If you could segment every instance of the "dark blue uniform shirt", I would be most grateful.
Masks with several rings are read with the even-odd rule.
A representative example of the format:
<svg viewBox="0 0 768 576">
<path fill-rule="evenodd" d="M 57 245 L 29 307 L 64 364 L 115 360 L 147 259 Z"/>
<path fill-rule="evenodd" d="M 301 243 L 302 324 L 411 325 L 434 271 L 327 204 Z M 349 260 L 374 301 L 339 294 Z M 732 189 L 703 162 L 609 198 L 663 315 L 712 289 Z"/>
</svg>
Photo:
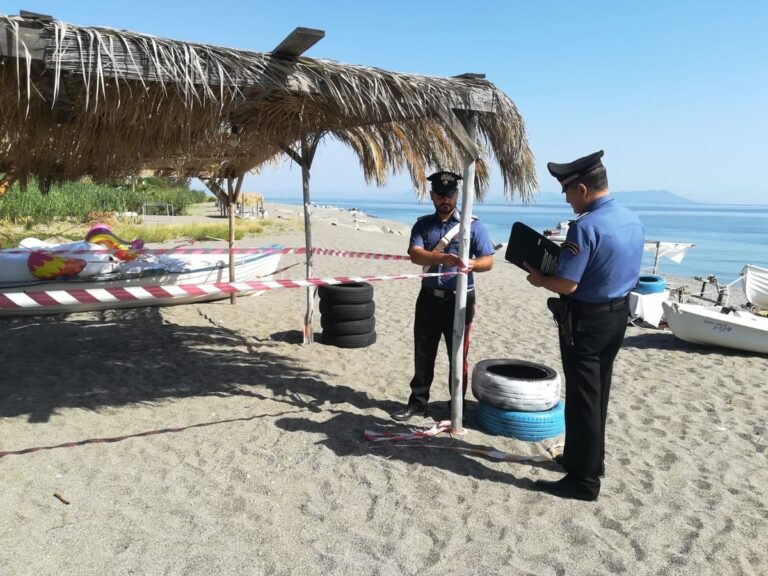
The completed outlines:
<svg viewBox="0 0 768 576">
<path fill-rule="evenodd" d="M 436 212 L 419 218 L 412 228 L 410 242 L 410 246 L 415 246 L 430 251 L 435 247 L 443 236 L 456 225 L 460 223 L 460 214 L 457 209 L 446 222 L 442 222 Z M 485 227 L 477 220 L 471 222 L 469 258 L 492 255 L 496 252 Z M 448 290 L 456 290 L 457 276 L 449 277 L 435 277 L 425 278 L 421 281 L 423 287 Z M 459 255 L 460 236 L 458 232 L 443 252 Z M 430 267 L 429 272 L 443 272 L 456 271 L 457 267 L 444 267 L 440 265 Z M 467 288 L 472 288 L 474 284 L 473 274 L 469 273 Z"/>
<path fill-rule="evenodd" d="M 587 212 L 570 224 L 566 239 L 562 245 L 555 275 L 576 282 L 579 286 L 569 297 L 580 302 L 600 303 L 623 297 L 637 285 L 644 246 L 644 229 L 636 214 L 619 204 L 609 196 L 602 196 L 588 205 Z"/>
</svg>

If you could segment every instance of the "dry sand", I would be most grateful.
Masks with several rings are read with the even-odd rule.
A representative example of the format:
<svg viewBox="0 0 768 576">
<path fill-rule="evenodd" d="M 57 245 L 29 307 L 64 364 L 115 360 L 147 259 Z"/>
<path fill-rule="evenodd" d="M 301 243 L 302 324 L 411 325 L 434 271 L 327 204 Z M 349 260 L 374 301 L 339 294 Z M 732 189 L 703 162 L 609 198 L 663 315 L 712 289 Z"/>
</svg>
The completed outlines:
<svg viewBox="0 0 768 576">
<path fill-rule="evenodd" d="M 298 343 L 304 312 L 305 291 L 287 289 L 229 302 L 73 315 L 1 320 L 3 372 L 0 384 L 0 451 L 14 452 L 0 459 L 0 576 L 18 575 L 421 574 L 437 575 L 768 574 L 767 358 L 689 345 L 663 332 L 630 327 L 616 365 L 608 422 L 607 473 L 598 503 L 559 500 L 532 490 L 533 479 L 560 477 L 556 465 L 504 463 L 442 447 L 491 447 L 513 454 L 542 454 L 560 438 L 535 445 L 482 432 L 476 423 L 471 402 L 464 437 L 433 439 L 428 447 L 371 446 L 362 438 L 365 429 L 403 430 L 388 414 L 407 400 L 412 361 L 411 317 L 419 285 L 413 280 L 375 283 L 377 342 L 369 348 L 351 350 Z M 494 271 L 478 276 L 478 311 L 469 359 L 523 358 L 561 369 L 554 326 L 545 309 L 546 292 L 529 287 L 523 274 L 497 254 Z M 406 228 L 367 217 L 357 231 L 349 213 L 315 210 L 315 247 L 405 254 Z M 409 263 L 316 256 L 316 275 L 415 273 L 419 270 Z M 433 393 L 437 417 L 448 414 L 447 360 L 441 348 Z M 303 246 L 303 232 L 266 239 L 290 246 Z M 300 208 L 268 206 L 271 215 L 294 218 Z M 282 277 L 301 278 L 304 267 L 295 266 Z"/>
</svg>

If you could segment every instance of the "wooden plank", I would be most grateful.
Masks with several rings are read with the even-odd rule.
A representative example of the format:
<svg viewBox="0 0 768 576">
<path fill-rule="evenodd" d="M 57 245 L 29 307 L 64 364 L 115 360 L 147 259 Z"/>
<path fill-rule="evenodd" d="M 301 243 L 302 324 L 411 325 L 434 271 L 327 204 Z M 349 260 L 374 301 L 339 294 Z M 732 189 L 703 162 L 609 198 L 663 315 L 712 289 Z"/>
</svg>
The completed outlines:
<svg viewBox="0 0 768 576">
<path fill-rule="evenodd" d="M 28 11 L 24 10 L 20 10 L 19 15 L 20 17 L 33 20 L 37 20 L 41 22 L 47 22 L 45 23 L 53 22 L 53 18 L 51 15 L 47 15 Z"/>
<path fill-rule="evenodd" d="M 459 75 L 453 76 L 453 78 L 462 79 L 485 79 L 486 75 L 483 73 L 464 73 Z"/>
<path fill-rule="evenodd" d="M 300 27 L 296 27 L 272 52 L 273 55 L 286 58 L 297 58 L 322 39 L 326 35 L 323 30 Z"/>
</svg>

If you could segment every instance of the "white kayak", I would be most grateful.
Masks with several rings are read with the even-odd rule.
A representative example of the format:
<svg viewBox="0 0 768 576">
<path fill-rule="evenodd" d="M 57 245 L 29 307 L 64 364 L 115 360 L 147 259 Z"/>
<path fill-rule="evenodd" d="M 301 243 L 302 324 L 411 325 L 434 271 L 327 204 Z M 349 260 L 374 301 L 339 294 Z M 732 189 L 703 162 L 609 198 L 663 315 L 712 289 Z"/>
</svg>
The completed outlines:
<svg viewBox="0 0 768 576">
<path fill-rule="evenodd" d="M 229 276 L 228 256 L 212 254 L 180 254 L 166 257 L 162 256 L 150 262 L 141 261 L 123 262 L 107 273 L 85 278 L 74 277 L 52 281 L 26 280 L 11 282 L 0 282 L 0 317 L 39 314 L 56 314 L 122 308 L 184 304 L 228 298 L 228 293 L 211 287 L 212 283 L 228 282 Z M 234 268 L 236 281 L 271 280 L 281 261 L 281 253 L 236 254 Z M 200 284 L 208 286 L 204 289 L 195 289 Z M 264 291 L 255 291 L 248 295 L 260 294 Z M 275 245 L 268 248 L 281 248 Z"/>
</svg>

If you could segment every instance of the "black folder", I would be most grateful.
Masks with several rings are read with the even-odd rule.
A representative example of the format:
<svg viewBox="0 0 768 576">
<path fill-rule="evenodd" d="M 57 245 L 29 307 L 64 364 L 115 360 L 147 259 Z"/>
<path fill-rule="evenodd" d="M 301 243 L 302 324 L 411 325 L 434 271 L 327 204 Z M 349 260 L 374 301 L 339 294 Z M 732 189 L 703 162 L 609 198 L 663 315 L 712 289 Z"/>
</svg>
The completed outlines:
<svg viewBox="0 0 768 576">
<path fill-rule="evenodd" d="M 505 259 L 527 271 L 522 262 L 526 262 L 546 275 L 550 275 L 554 273 L 560 253 L 560 246 L 535 230 L 521 222 L 515 222 L 512 227 L 505 255 Z"/>
</svg>

